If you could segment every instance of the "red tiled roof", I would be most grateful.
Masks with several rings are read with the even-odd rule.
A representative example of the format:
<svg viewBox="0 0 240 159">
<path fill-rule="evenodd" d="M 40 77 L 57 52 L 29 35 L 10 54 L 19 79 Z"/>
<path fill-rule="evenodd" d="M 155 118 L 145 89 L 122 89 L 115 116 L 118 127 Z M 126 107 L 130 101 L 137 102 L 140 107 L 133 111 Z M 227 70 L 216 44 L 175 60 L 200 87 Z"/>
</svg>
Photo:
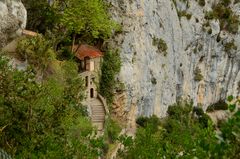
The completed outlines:
<svg viewBox="0 0 240 159">
<path fill-rule="evenodd" d="M 75 56 L 81 60 L 84 60 L 85 57 L 94 58 L 103 56 L 103 53 L 101 51 L 94 47 L 89 45 L 83 44 L 82 45 L 78 46 L 80 45 L 74 45 L 73 50 L 75 52 Z"/>
</svg>

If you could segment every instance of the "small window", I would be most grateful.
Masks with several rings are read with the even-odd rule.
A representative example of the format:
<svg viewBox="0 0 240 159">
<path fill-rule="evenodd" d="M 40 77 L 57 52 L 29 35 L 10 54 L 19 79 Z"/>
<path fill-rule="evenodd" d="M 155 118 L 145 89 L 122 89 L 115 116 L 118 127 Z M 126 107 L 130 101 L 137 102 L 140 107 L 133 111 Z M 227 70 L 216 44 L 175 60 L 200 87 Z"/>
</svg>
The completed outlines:
<svg viewBox="0 0 240 159">
<path fill-rule="evenodd" d="M 90 90 L 90 97 L 93 98 L 94 96 L 94 89 L 92 87 Z"/>
<path fill-rule="evenodd" d="M 85 86 L 88 87 L 88 76 L 86 76 L 85 79 Z"/>
</svg>

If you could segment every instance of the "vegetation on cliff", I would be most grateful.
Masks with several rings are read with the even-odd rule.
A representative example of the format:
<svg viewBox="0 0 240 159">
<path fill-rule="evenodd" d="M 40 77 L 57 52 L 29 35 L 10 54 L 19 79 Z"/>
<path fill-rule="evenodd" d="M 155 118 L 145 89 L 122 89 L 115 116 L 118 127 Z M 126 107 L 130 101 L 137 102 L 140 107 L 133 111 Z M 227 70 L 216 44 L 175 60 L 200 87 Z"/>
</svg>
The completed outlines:
<svg viewBox="0 0 240 159">
<path fill-rule="evenodd" d="M 75 43 L 101 44 L 103 40 L 109 38 L 117 27 L 117 24 L 111 20 L 107 12 L 107 7 L 105 2 L 101 0 L 71 0 L 55 1 L 53 5 L 49 5 L 46 0 L 32 1 L 34 0 L 23 0 L 28 12 L 28 23 L 27 29 L 40 33 L 39 36 L 20 38 L 17 48 L 17 56 L 19 60 L 26 60 L 29 67 L 27 70 L 20 71 L 10 66 L 10 62 L 5 58 L 5 54 L 0 55 L 0 122 L 0 148 L 16 158 L 97 158 L 102 155 L 104 147 L 104 142 L 102 138 L 96 137 L 95 129 L 91 125 L 86 109 L 81 103 L 84 97 L 85 90 L 83 81 L 78 74 L 78 65 L 74 60 L 74 54 L 69 50 L 69 46 Z M 110 77 L 110 81 L 114 79 L 115 73 L 120 67 L 118 63 L 118 68 L 114 69 L 114 74 Z M 114 58 L 113 53 L 106 53 L 106 58 Z M 105 68 L 104 72 L 108 72 Z"/>
<path fill-rule="evenodd" d="M 84 88 L 82 79 L 78 75 L 77 64 L 73 59 L 73 53 L 66 48 L 75 43 L 88 43 L 101 45 L 105 39 L 109 38 L 118 26 L 110 18 L 106 11 L 108 6 L 101 0 L 61 0 L 49 5 L 46 0 L 23 0 L 28 10 L 28 29 L 42 33 L 37 37 L 21 39 L 17 48 L 18 53 L 22 60 L 27 60 L 29 66 L 26 70 L 20 71 L 11 67 L 9 61 L 1 53 L 0 58 L 0 148 L 16 158 L 97 158 L 105 154 L 110 144 L 118 141 L 125 147 L 118 152 L 118 157 L 131 159 L 138 158 L 231 158 L 240 158 L 240 112 L 236 107 L 236 103 L 228 105 L 224 102 L 214 104 L 209 107 L 210 111 L 228 108 L 231 115 L 229 119 L 214 125 L 208 116 L 199 108 L 193 108 L 192 103 L 178 103 L 168 108 L 168 117 L 160 119 L 155 116 L 138 118 L 136 122 L 138 127 L 135 139 L 128 136 L 118 136 L 121 129 L 110 117 L 106 124 L 106 134 L 103 138 L 97 137 L 88 117 L 86 109 L 81 103 L 84 97 Z M 117 86 L 115 77 L 119 73 L 121 65 L 120 56 L 116 51 L 106 51 L 101 71 L 102 75 L 99 88 L 100 93 L 106 98 L 109 104 L 113 103 L 114 91 Z M 227 0 L 216 5 L 211 12 L 206 14 L 206 19 L 220 19 L 221 28 L 235 34 L 238 30 L 238 17 L 229 10 L 229 1 Z M 165 56 L 168 48 L 166 43 L 161 39 L 153 38 L 153 43 Z M 202 80 L 201 69 L 197 68 L 194 72 L 196 82 Z M 232 41 L 225 45 L 226 50 L 236 49 Z M 201 7 L 205 5 L 205 0 L 197 0 Z M 151 81 L 154 85 L 158 84 L 154 76 Z M 191 16 L 184 13 L 190 20 Z"/>
<path fill-rule="evenodd" d="M 141 117 L 137 119 L 138 128 L 135 139 L 128 137 L 121 137 L 120 140 L 125 147 L 125 149 L 119 152 L 119 158 L 127 158 L 131 159 L 144 158 L 230 158 L 234 159 L 240 157 L 240 142 L 239 138 L 240 130 L 240 110 L 233 111 L 237 108 L 235 104 L 229 105 L 229 108 L 234 107 L 234 109 L 230 109 L 230 113 L 232 110 L 232 116 L 228 120 L 224 121 L 217 125 L 214 126 L 208 115 L 204 113 L 202 109 L 197 107 L 193 109 L 192 104 L 183 103 L 179 103 L 169 107 L 168 112 L 168 118 L 160 119 L 155 116 L 149 117 Z"/>
<path fill-rule="evenodd" d="M 97 158 L 100 152 L 99 149 L 102 145 L 101 140 L 93 136 L 93 129 L 86 115 L 86 108 L 80 103 L 83 98 L 83 81 L 78 77 L 77 68 L 73 63 L 67 62 L 63 64 L 62 69 L 63 73 L 62 78 L 51 76 L 49 77 L 41 83 L 36 82 L 36 75 L 34 70 L 29 68 L 25 71 L 19 71 L 10 67 L 7 60 L 1 56 L 0 61 L 0 115 L 0 123 L 1 127 L 0 136 L 0 147 L 9 153 L 14 157 L 19 158 L 71 158 L 75 157 L 79 158 L 83 157 L 88 158 Z"/>
</svg>

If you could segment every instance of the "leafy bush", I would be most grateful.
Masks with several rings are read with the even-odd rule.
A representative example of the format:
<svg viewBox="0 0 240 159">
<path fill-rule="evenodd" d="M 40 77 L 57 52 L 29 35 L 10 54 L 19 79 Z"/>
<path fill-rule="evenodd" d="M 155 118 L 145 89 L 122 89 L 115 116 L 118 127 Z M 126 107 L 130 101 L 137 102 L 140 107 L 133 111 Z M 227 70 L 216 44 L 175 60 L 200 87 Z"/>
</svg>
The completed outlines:
<svg viewBox="0 0 240 159">
<path fill-rule="evenodd" d="M 228 104 L 223 100 L 219 100 L 218 102 L 213 104 L 209 106 L 208 107 L 206 111 L 208 112 L 212 112 L 216 110 L 227 110 L 228 108 Z"/>
<path fill-rule="evenodd" d="M 155 46 L 157 46 L 159 52 L 162 52 L 164 55 L 165 57 L 167 54 L 167 46 L 166 42 L 162 39 L 161 38 L 159 39 L 155 37 L 154 36 L 152 44 Z"/>
<path fill-rule="evenodd" d="M 220 3 L 216 4 L 218 5 L 213 6 L 213 11 L 207 12 L 206 11 L 205 18 L 208 19 L 219 19 L 220 23 L 220 27 L 222 31 L 224 29 L 231 33 L 236 34 L 238 32 L 239 22 L 239 17 L 233 13 L 233 12 L 229 6 L 227 5 L 230 3 L 229 0 L 225 0 Z"/>
<path fill-rule="evenodd" d="M 141 117 L 137 119 L 138 124 L 143 125 L 138 128 L 135 139 L 133 140 L 131 145 L 128 144 L 125 150 L 119 154 L 123 158 L 131 158 L 135 159 L 140 158 L 190 158 L 194 157 L 203 158 L 210 158 L 211 154 L 211 151 L 214 151 L 214 146 L 217 142 L 211 123 L 204 127 L 202 123 L 206 123 L 199 120 L 199 117 L 192 116 L 192 104 L 188 104 L 184 102 L 180 102 L 168 108 L 169 116 L 161 120 L 154 116 L 149 118 L 145 117 Z M 209 122 L 209 118 L 204 118 L 207 122 Z"/>
<path fill-rule="evenodd" d="M 231 0 L 221 0 L 221 2 L 220 3 L 227 7 L 228 6 L 231 4 Z"/>
<path fill-rule="evenodd" d="M 112 103 L 114 94 L 114 90 L 116 87 L 116 83 L 115 77 L 119 72 L 121 67 L 121 63 L 120 56 L 118 52 L 119 51 L 112 52 L 114 51 L 108 51 L 104 53 L 103 61 L 101 67 L 101 72 L 100 85 L 99 83 L 100 89 L 100 94 L 104 96 L 109 104 Z"/>
<path fill-rule="evenodd" d="M 56 57 L 55 53 L 51 47 L 51 46 L 50 42 L 40 35 L 38 36 L 29 38 L 25 38 L 21 39 L 18 43 L 17 50 L 18 53 L 22 58 L 23 59 L 27 60 L 30 65 L 32 65 L 37 68 L 44 71 L 46 69 L 50 62 L 56 59 Z"/>
<path fill-rule="evenodd" d="M 194 80 L 196 81 L 200 81 L 204 78 L 203 77 L 201 73 L 201 71 L 199 67 L 196 67 L 194 71 Z"/>
<path fill-rule="evenodd" d="M 158 128 L 159 123 L 160 125 L 160 121 L 159 118 L 155 115 L 150 116 L 152 117 L 145 117 L 141 116 L 137 118 L 136 123 L 140 126 L 145 128 L 151 126 L 154 131 L 155 129 L 155 132 Z"/>
<path fill-rule="evenodd" d="M 106 124 L 105 127 L 105 133 L 106 131 L 105 135 L 107 136 L 108 140 L 110 143 L 114 143 L 114 141 L 116 141 L 121 130 L 121 128 L 117 122 L 110 118 L 108 118 L 108 119 L 105 124 Z"/>
<path fill-rule="evenodd" d="M 198 4 L 203 7 L 204 5 L 205 7 L 205 0 L 198 0 Z"/>
<path fill-rule="evenodd" d="M 89 1 L 81 0 L 68 0 L 67 6 L 65 7 L 62 15 L 60 18 L 60 24 L 65 27 L 68 31 L 79 34 L 83 34 L 85 38 L 87 38 L 86 37 L 95 39 L 98 38 L 105 39 L 110 37 L 112 33 L 113 29 L 117 29 L 117 24 L 113 21 L 110 18 L 110 17 L 107 12 L 107 7 L 104 1 L 100 0 L 87 0 Z"/>
<path fill-rule="evenodd" d="M 0 111 L 0 124 L 1 128 L 0 139 L 0 147 L 10 154 L 15 158 L 83 158 L 98 158 L 102 142 L 99 138 L 94 138 L 92 126 L 85 113 L 85 109 L 81 104 L 84 92 L 83 82 L 76 73 L 77 71 L 73 65 L 68 63 L 64 64 L 63 73 L 63 80 L 59 80 L 52 76 L 40 84 L 35 81 L 35 72 L 30 68 L 25 71 L 21 71 L 15 70 L 8 65 L 8 61 L 1 56 L 0 59 Z M 66 68 L 71 68 L 72 70 L 64 69 Z"/>
<path fill-rule="evenodd" d="M 179 11 L 177 12 L 179 17 L 183 17 L 184 15 L 189 21 L 191 19 L 192 15 L 192 14 L 186 12 L 188 11 L 183 10 L 184 11 Z"/>
<path fill-rule="evenodd" d="M 235 44 L 233 39 L 232 41 L 225 44 L 224 47 L 225 52 L 230 53 L 231 50 L 237 50 L 237 46 Z"/>
<path fill-rule="evenodd" d="M 234 0 L 234 4 L 236 4 L 240 2 L 240 0 Z"/>
</svg>

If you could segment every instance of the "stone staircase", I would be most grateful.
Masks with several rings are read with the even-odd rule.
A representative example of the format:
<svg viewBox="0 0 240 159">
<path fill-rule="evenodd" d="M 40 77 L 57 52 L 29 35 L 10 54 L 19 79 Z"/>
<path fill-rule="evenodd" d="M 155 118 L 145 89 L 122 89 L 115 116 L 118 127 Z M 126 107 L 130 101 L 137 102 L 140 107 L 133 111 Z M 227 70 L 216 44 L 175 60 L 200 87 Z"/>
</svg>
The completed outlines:
<svg viewBox="0 0 240 159">
<path fill-rule="evenodd" d="M 105 116 L 106 113 L 105 110 L 103 103 L 97 98 L 92 98 L 90 101 L 91 114 L 91 118 L 93 125 L 97 127 L 98 132 L 102 132 L 104 128 Z"/>
</svg>

